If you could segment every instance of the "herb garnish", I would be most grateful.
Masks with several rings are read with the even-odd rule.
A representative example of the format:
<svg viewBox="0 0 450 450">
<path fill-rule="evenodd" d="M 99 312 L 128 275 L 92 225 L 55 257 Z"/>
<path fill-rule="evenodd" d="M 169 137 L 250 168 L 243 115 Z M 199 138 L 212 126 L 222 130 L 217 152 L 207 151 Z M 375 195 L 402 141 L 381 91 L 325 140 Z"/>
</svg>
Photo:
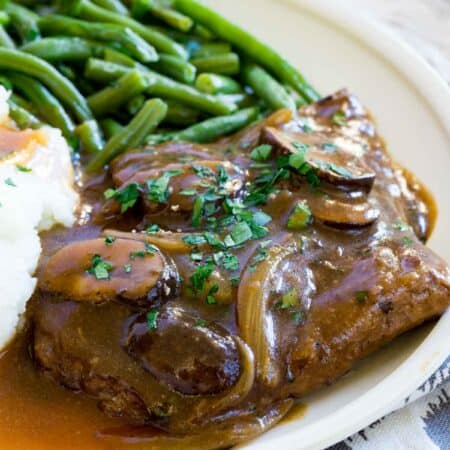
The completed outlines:
<svg viewBox="0 0 450 450">
<path fill-rule="evenodd" d="M 27 173 L 32 172 L 32 169 L 25 166 L 20 165 L 16 165 L 16 167 L 20 172 Z"/>
<path fill-rule="evenodd" d="M 214 284 L 209 291 L 207 295 L 207 299 L 206 300 L 209 305 L 214 305 L 218 303 L 215 297 L 213 296 L 218 293 L 219 289 L 219 285 L 218 284 Z"/>
<path fill-rule="evenodd" d="M 414 240 L 409 237 L 406 236 L 401 239 L 401 243 L 406 246 L 409 246 L 413 244 L 414 242 Z"/>
<path fill-rule="evenodd" d="M 250 154 L 250 158 L 255 161 L 259 162 L 263 162 L 267 161 L 270 157 L 272 152 L 272 146 L 267 144 L 263 144 L 253 149 L 253 150 Z"/>
<path fill-rule="evenodd" d="M 347 125 L 347 122 L 346 115 L 343 111 L 339 110 L 337 111 L 336 111 L 332 117 L 332 120 L 333 124 L 341 127 Z"/>
<path fill-rule="evenodd" d="M 132 265 L 128 263 L 129 264 L 126 264 L 123 266 L 125 273 L 131 273 L 132 269 Z"/>
<path fill-rule="evenodd" d="M 152 331 L 157 329 L 158 327 L 157 321 L 159 314 L 159 312 L 155 310 L 152 310 L 148 312 L 147 317 L 147 324 L 148 330 Z"/>
<path fill-rule="evenodd" d="M 90 274 L 95 276 L 97 280 L 110 280 L 110 272 L 113 268 L 111 263 L 103 259 L 99 254 L 95 254 L 92 258 L 91 267 L 86 271 Z"/>
<path fill-rule="evenodd" d="M 203 291 L 206 280 L 209 278 L 214 271 L 216 266 L 213 262 L 208 262 L 205 264 L 199 265 L 194 272 L 190 277 L 191 287 L 194 293 L 197 293 Z"/>
<path fill-rule="evenodd" d="M 4 180 L 4 183 L 9 186 L 13 187 L 17 187 L 17 186 L 14 181 L 10 178 L 8 178 Z"/>
<path fill-rule="evenodd" d="M 105 239 L 105 244 L 108 246 L 112 245 L 116 240 L 116 238 L 112 236 L 106 236 Z"/>
<path fill-rule="evenodd" d="M 369 295 L 368 291 L 359 291 L 355 292 L 355 297 L 358 302 L 358 303 L 363 304 L 366 302 L 369 296 Z"/>
<path fill-rule="evenodd" d="M 149 234 L 155 234 L 161 231 L 161 229 L 158 225 L 154 224 L 152 224 L 146 229 L 146 233 Z"/>
<path fill-rule="evenodd" d="M 154 179 L 150 179 L 146 182 L 147 194 L 147 198 L 152 201 L 156 203 L 162 204 L 167 203 L 169 194 L 169 184 L 172 177 L 183 174 L 183 170 L 172 170 L 170 171 L 166 171 L 158 178 Z"/>
<path fill-rule="evenodd" d="M 312 214 L 310 209 L 308 205 L 304 202 L 298 202 L 295 206 L 288 220 L 287 228 L 291 230 L 295 230 L 302 229 L 306 227 L 310 224 L 312 218 Z"/>
<path fill-rule="evenodd" d="M 300 300 L 298 292 L 296 288 L 292 288 L 292 289 L 283 295 L 281 301 L 277 306 L 281 309 L 287 309 L 297 307 L 300 305 Z"/>
<path fill-rule="evenodd" d="M 135 205 L 139 197 L 140 190 L 140 186 L 136 183 L 132 183 L 121 189 L 109 189 L 104 192 L 105 199 L 115 199 L 121 206 L 121 214 L 123 214 L 130 209 Z"/>
</svg>

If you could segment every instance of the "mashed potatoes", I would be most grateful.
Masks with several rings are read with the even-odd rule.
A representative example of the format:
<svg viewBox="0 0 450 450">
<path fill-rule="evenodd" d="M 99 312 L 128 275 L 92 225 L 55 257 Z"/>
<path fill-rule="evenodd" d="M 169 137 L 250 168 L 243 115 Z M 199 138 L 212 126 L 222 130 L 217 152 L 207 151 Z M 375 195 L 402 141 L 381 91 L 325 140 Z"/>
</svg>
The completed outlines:
<svg viewBox="0 0 450 450">
<path fill-rule="evenodd" d="M 46 126 L 40 130 L 21 132 L 15 130 L 8 116 L 8 94 L 0 85 L 0 294 L 0 349 L 6 345 L 14 335 L 27 301 L 33 293 L 36 283 L 33 277 L 41 251 L 41 247 L 38 232 L 49 229 L 56 224 L 71 226 L 75 220 L 74 212 L 78 199 L 73 187 L 73 171 L 70 159 L 70 150 L 60 131 Z"/>
</svg>

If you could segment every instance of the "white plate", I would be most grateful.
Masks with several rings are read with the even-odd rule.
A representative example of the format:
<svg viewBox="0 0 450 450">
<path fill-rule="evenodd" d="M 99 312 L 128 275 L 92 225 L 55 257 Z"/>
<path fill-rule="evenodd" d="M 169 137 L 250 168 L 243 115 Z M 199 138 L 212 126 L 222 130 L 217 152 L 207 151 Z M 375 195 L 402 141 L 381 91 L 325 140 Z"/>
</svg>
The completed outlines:
<svg viewBox="0 0 450 450">
<path fill-rule="evenodd" d="M 450 189 L 449 177 L 450 161 L 450 92 L 447 86 L 421 58 L 382 28 L 346 9 L 336 0 L 209 0 L 210 4 L 269 43 L 282 53 L 306 75 L 324 95 L 345 86 L 351 89 L 373 113 L 394 157 L 420 177 L 435 195 L 440 211 L 439 219 L 430 245 L 449 261 L 450 257 Z M 268 433 L 244 447 L 248 449 L 275 449 L 298 450 L 322 449 L 356 432 L 392 410 L 430 375 L 434 372 L 450 353 L 450 311 L 434 326 L 424 327 L 397 340 L 393 344 L 365 361 L 349 375 L 332 387 L 306 399 L 307 409 L 303 417 L 283 423 Z"/>
</svg>

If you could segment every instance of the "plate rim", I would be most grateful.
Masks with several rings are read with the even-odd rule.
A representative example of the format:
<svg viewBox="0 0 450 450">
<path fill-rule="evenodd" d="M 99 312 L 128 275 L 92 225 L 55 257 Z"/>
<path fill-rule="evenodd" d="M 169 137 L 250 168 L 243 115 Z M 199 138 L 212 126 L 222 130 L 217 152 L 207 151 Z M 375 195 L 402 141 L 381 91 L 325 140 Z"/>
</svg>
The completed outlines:
<svg viewBox="0 0 450 450">
<path fill-rule="evenodd" d="M 409 395 L 429 378 L 447 358 L 450 353 L 450 309 L 439 320 L 425 339 L 403 363 L 381 381 L 366 392 L 343 407 L 319 420 L 301 428 L 302 418 L 291 422 L 300 424 L 299 430 L 285 432 L 283 436 L 272 436 L 269 442 L 264 442 L 264 435 L 260 439 L 238 448 L 278 449 L 282 446 L 298 450 L 316 450 L 325 448 L 341 441 L 364 428 L 397 408 Z M 276 0 L 289 5 L 302 9 L 337 28 L 342 33 L 352 36 L 386 61 L 411 84 L 434 114 L 436 120 L 450 139 L 450 121 L 445 121 L 444 117 L 450 117 L 450 88 L 445 81 L 425 59 L 387 27 L 371 18 L 364 13 L 353 11 L 340 0 Z M 379 396 L 380 390 L 389 400 L 379 404 Z M 305 445 L 299 444 L 306 434 L 311 437 Z M 291 446 L 295 441 L 296 447 Z M 333 430 L 327 434 L 326 430 Z"/>
</svg>

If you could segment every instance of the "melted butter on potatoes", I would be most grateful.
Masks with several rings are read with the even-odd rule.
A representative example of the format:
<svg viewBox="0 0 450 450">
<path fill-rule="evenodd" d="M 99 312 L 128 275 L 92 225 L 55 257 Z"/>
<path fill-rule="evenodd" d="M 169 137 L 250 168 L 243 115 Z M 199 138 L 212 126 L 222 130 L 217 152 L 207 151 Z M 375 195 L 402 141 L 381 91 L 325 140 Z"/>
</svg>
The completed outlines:
<svg viewBox="0 0 450 450">
<path fill-rule="evenodd" d="M 44 127 L 39 130 L 18 130 L 8 115 L 8 92 L 0 86 L 0 290 L 1 294 L 0 305 L 2 313 L 0 317 L 0 348 L 4 347 L 13 337 L 27 301 L 33 293 L 36 283 L 33 277 L 41 252 L 41 247 L 38 233 L 59 224 L 70 227 L 75 219 L 74 212 L 79 198 L 73 188 L 73 171 L 70 159 L 70 150 L 60 131 L 49 127 Z"/>
</svg>

